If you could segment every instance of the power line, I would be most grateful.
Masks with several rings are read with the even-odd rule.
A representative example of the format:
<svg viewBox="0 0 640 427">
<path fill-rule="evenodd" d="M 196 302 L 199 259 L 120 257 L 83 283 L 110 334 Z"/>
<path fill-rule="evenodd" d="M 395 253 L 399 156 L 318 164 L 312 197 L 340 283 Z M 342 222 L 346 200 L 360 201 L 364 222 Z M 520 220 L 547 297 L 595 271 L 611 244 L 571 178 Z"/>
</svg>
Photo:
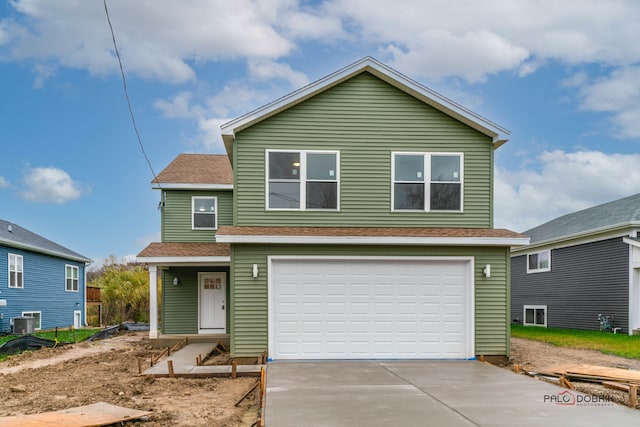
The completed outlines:
<svg viewBox="0 0 640 427">
<path fill-rule="evenodd" d="M 117 45 L 115 36 L 108 10 L 106 0 L 103 0 L 104 8 L 107 20 L 110 30 L 116 56 L 118 60 L 120 72 L 123 84 L 125 98 L 127 103 L 133 126 L 140 148 L 157 185 L 161 189 L 155 172 L 145 150 L 143 143 L 138 130 L 130 99 L 125 75 L 121 58 Z"/>
</svg>

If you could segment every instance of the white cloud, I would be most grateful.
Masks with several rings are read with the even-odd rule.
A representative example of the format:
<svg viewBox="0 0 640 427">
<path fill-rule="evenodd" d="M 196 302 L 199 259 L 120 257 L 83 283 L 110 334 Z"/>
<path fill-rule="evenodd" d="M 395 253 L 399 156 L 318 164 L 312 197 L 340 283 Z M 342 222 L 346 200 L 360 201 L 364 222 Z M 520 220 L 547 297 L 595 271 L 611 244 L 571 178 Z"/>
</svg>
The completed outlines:
<svg viewBox="0 0 640 427">
<path fill-rule="evenodd" d="M 640 161 L 640 154 L 608 154 L 598 151 L 579 151 L 570 153 L 559 150 L 543 152 L 536 160 L 536 164 L 531 164 L 515 172 L 496 167 L 495 180 L 495 227 L 506 228 L 523 231 L 565 214 L 640 192 L 640 169 L 636 168 Z"/>
<path fill-rule="evenodd" d="M 139 248 L 144 248 L 153 242 L 160 242 L 161 240 L 161 234 L 160 232 L 157 232 L 143 236 L 138 237 L 135 242 L 136 246 L 141 247 Z"/>
<path fill-rule="evenodd" d="M 163 113 L 164 117 L 191 120 L 196 124 L 197 132 L 189 144 L 197 148 L 210 152 L 224 152 L 224 148 L 220 130 L 220 126 L 239 114 L 248 112 L 268 101 L 267 94 L 254 89 L 239 81 L 233 81 L 228 84 L 218 93 L 212 96 L 203 97 L 187 91 L 179 93 L 168 100 L 160 99 L 154 101 L 154 107 Z"/>
<path fill-rule="evenodd" d="M 7 188 L 9 187 L 9 183 L 4 177 L 0 176 L 0 189 L 3 188 Z"/>
<path fill-rule="evenodd" d="M 589 111 L 610 113 L 613 127 L 612 134 L 622 138 L 640 138 L 640 66 L 632 66 L 614 71 L 609 75 L 583 87 L 579 93 L 581 100 L 580 108 Z"/>
<path fill-rule="evenodd" d="M 160 8 L 155 0 L 138 0 L 134 2 L 108 2 L 109 14 L 127 73 L 171 83 L 180 83 L 197 79 L 196 73 L 190 64 L 241 58 L 272 59 L 287 55 L 295 48 L 295 35 L 320 37 L 326 32 L 339 32 L 335 25 L 340 20 L 333 19 L 324 31 L 321 19 L 313 13 L 298 9 L 297 3 L 286 0 L 265 0 L 256 2 L 248 0 L 225 1 L 165 1 Z M 5 43 L 5 56 L 14 60 L 33 60 L 49 66 L 53 64 L 64 67 L 85 69 L 95 76 L 117 72 L 117 64 L 102 2 L 17 0 L 11 4 L 18 13 L 19 20 L 8 18 L 0 22 L 0 36 Z M 287 27 L 283 17 L 294 18 Z M 292 39 L 288 39 L 280 32 L 288 32 Z M 301 29 L 304 23 L 313 25 Z"/>
<path fill-rule="evenodd" d="M 282 79 L 289 82 L 296 88 L 307 85 L 309 82 L 305 74 L 294 70 L 287 64 L 278 63 L 274 61 L 266 60 L 253 60 L 249 62 L 249 70 L 252 77 L 258 80 L 263 80 Z"/>
<path fill-rule="evenodd" d="M 580 87 L 584 85 L 588 82 L 588 74 L 584 71 L 579 71 L 568 77 L 560 81 L 561 87 L 569 87 L 567 88 L 576 87 Z"/>
<path fill-rule="evenodd" d="M 22 182 L 25 189 L 19 194 L 26 200 L 34 202 L 62 204 L 72 200 L 76 200 L 84 194 L 90 191 L 84 188 L 79 182 L 73 181 L 68 173 L 61 169 L 49 167 L 47 168 L 33 168 L 28 170 L 23 177 Z"/>
<path fill-rule="evenodd" d="M 600 62 L 615 65 L 632 64 L 640 60 L 640 44 L 636 43 L 640 18 L 640 4 L 632 1 L 566 0 L 514 1 L 510 0 L 466 1 L 432 0 L 396 0 L 391 7 L 388 0 L 330 0 L 316 5 L 290 0 L 221 0 L 163 1 L 161 8 L 155 0 L 138 0 L 134 2 L 108 2 L 111 18 L 127 72 L 143 77 L 178 83 L 198 79 L 192 64 L 239 59 L 254 61 L 279 61 L 280 71 L 272 75 L 281 79 L 286 66 L 281 63 L 283 58 L 297 52 L 300 42 L 311 40 L 333 47 L 347 41 L 356 49 L 360 46 L 369 51 L 379 49 L 391 57 L 393 64 L 410 75 L 428 77 L 459 76 L 471 81 L 481 81 L 488 75 L 505 70 L 513 70 L 525 75 L 540 67 L 547 59 L 572 64 Z M 4 56 L 14 60 L 32 60 L 44 64 L 85 69 L 98 76 L 118 71 L 102 2 L 17 0 L 10 3 L 17 12 L 16 16 L 0 20 L 0 45 L 5 44 Z M 299 74 L 284 72 L 295 80 Z"/>
</svg>

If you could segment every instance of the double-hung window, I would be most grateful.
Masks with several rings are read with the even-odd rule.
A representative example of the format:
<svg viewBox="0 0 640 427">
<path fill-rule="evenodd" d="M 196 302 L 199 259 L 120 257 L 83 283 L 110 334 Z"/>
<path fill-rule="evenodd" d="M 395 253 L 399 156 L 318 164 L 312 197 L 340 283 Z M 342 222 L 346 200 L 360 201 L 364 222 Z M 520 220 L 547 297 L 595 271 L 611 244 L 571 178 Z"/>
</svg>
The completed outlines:
<svg viewBox="0 0 640 427">
<path fill-rule="evenodd" d="M 459 153 L 392 153 L 393 194 L 392 209 L 396 211 L 444 211 L 461 212 L 463 205 L 463 155 Z"/>
<path fill-rule="evenodd" d="M 551 251 L 547 250 L 548 251 L 544 251 L 528 254 L 527 257 L 527 273 L 533 273 L 549 271 L 551 270 Z"/>
<path fill-rule="evenodd" d="M 71 292 L 78 292 L 79 288 L 79 267 L 71 265 L 65 265 L 65 278 L 66 286 L 65 284 L 66 291 Z"/>
<path fill-rule="evenodd" d="M 194 196 L 192 199 L 192 230 L 213 230 L 217 229 L 217 197 Z"/>
<path fill-rule="evenodd" d="M 335 151 L 274 151 L 268 150 L 266 154 L 267 160 L 267 208 L 274 210 L 339 210 L 339 153 Z"/>
<path fill-rule="evenodd" d="M 8 272 L 9 276 L 8 285 L 9 288 L 24 288 L 23 267 L 23 256 L 14 254 L 8 254 Z"/>
</svg>

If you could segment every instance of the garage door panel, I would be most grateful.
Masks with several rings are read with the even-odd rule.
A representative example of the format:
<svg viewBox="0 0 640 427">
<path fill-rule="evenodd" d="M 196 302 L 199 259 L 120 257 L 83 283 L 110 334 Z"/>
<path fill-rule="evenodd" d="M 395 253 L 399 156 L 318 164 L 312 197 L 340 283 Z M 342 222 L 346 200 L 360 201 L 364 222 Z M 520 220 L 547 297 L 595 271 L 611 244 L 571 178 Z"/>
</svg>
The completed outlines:
<svg viewBox="0 0 640 427">
<path fill-rule="evenodd" d="M 467 261 L 426 261 L 422 262 L 387 260 L 273 260 L 269 297 L 274 300 L 270 314 L 270 354 L 273 359 L 347 358 L 469 358 L 473 339 L 469 324 L 468 305 L 472 297 Z"/>
</svg>

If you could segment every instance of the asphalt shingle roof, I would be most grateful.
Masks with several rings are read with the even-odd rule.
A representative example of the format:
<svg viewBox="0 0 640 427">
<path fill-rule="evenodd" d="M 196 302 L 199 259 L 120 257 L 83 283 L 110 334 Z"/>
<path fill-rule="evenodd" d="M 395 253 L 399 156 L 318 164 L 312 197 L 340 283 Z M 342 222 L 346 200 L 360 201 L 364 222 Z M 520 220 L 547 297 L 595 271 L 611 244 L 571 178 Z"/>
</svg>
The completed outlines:
<svg viewBox="0 0 640 427">
<path fill-rule="evenodd" d="M 562 216 L 548 222 L 528 230 L 523 233 L 531 238 L 531 243 L 557 239 L 567 236 L 583 234 L 595 230 L 620 225 L 630 225 L 635 222 L 640 223 L 640 193 Z"/>
<path fill-rule="evenodd" d="M 230 245 L 222 243 L 202 242 L 173 242 L 163 243 L 155 242 L 150 244 L 141 252 L 136 256 L 141 258 L 164 257 L 202 257 L 225 256 L 230 256 Z"/>
<path fill-rule="evenodd" d="M 229 159 L 226 155 L 200 154 L 179 154 L 166 168 L 159 173 L 152 183 L 169 184 L 233 184 L 233 173 Z"/>
<path fill-rule="evenodd" d="M 67 259 L 84 262 L 91 262 L 90 259 L 78 253 L 73 251 L 13 223 L 0 219 L 0 245 L 19 248 L 56 256 Z"/>
</svg>

